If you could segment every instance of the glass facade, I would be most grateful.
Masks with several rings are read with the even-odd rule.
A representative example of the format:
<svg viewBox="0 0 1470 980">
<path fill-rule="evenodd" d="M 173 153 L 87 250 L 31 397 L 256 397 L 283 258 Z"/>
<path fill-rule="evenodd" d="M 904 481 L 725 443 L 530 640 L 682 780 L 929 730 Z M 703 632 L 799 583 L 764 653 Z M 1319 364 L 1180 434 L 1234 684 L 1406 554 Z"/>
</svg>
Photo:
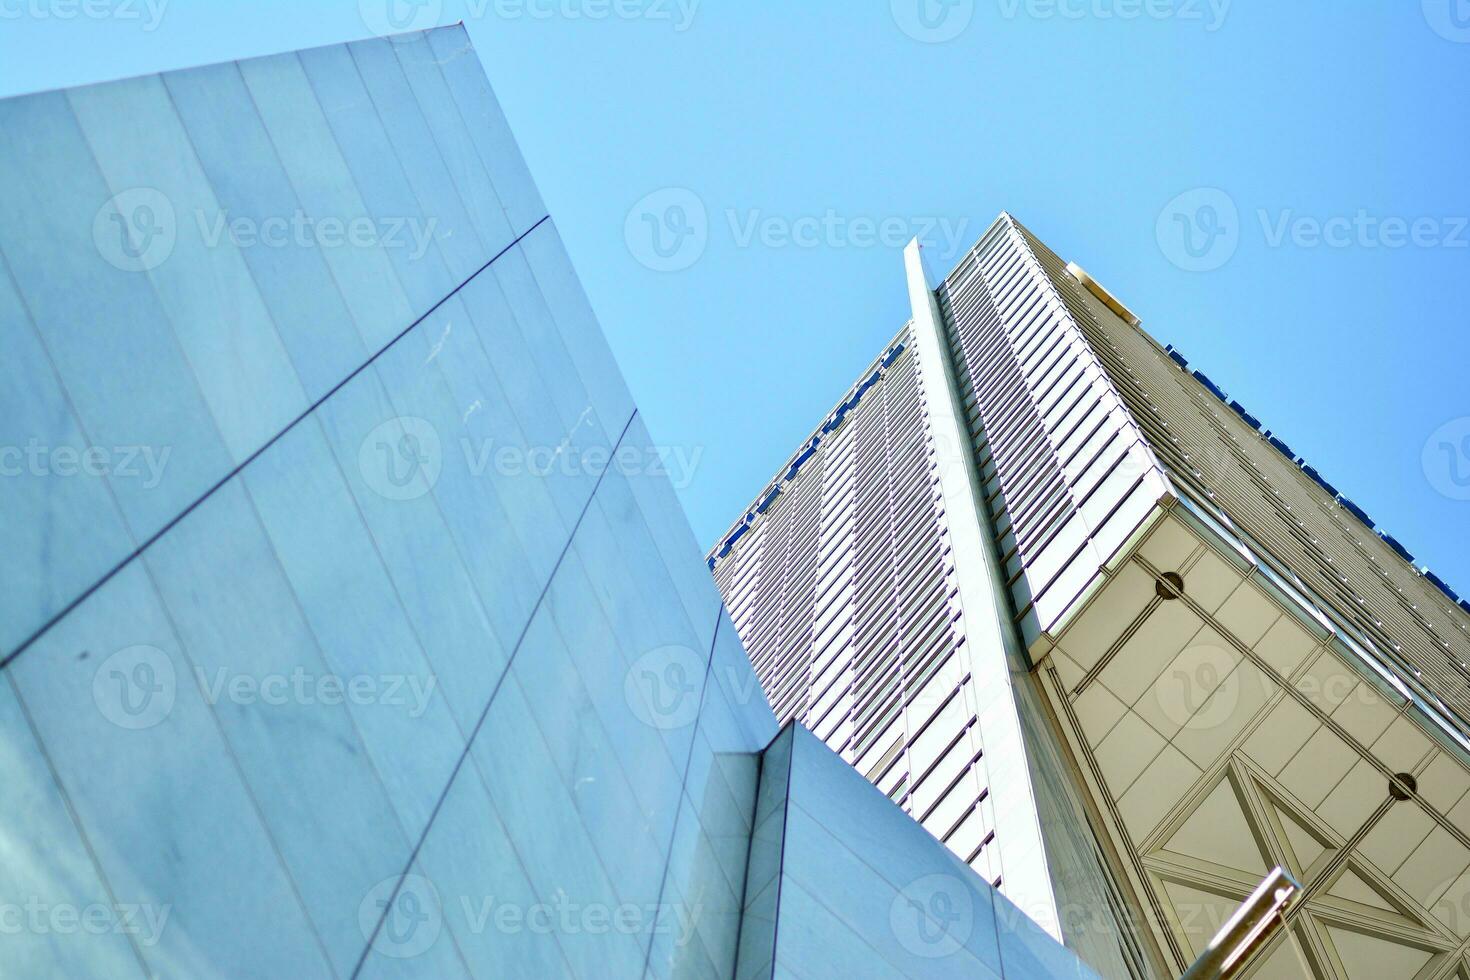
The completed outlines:
<svg viewBox="0 0 1470 980">
<path fill-rule="evenodd" d="M 714 573 L 779 718 L 799 720 L 995 885 L 1001 884 L 1002 868 L 986 846 L 994 839 L 993 808 L 975 726 L 975 705 L 964 689 L 963 625 L 953 583 L 954 569 L 927 416 L 910 333 L 905 329 L 783 471 L 781 478 L 756 506 L 757 517 L 724 557 L 716 555 Z"/>
<path fill-rule="evenodd" d="M 1466 894 L 1470 892 L 1470 741 L 1464 693 L 1470 605 L 1305 459 L 1178 351 L 1155 341 L 1120 302 L 1075 264 L 1065 263 L 1026 229 L 1008 218 L 1009 233 L 1032 258 L 1033 275 L 1051 292 L 1089 353 L 1093 379 L 1145 439 L 1165 489 L 1134 531 L 1102 539 L 1103 575 L 1031 643 L 1037 672 L 1088 775 L 1136 894 L 1155 915 L 1153 932 L 1169 968 L 1183 970 L 1271 866 L 1287 869 L 1304 887 L 1279 936 L 1259 950 L 1246 975 L 1323 977 L 1448 976 L 1465 973 Z M 1136 490 L 1106 502 L 1120 514 L 1142 510 Z"/>
<path fill-rule="evenodd" d="M 918 242 L 906 254 L 913 321 L 707 556 L 780 721 L 800 720 L 872 783 L 1105 977 L 1166 977 L 1184 972 L 1272 867 L 1284 868 L 1305 887 L 1278 935 L 1259 949 L 1243 976 L 1441 977 L 1465 974 L 1470 866 L 1470 733 L 1465 700 L 1470 604 L 1182 355 L 1144 333 L 1136 316 L 1077 265 L 1066 262 L 1006 213 L 937 284 L 925 275 Z"/>
<path fill-rule="evenodd" d="M 1167 485 L 1152 452 L 1079 327 L 1068 297 L 1057 289 L 1033 243 L 1007 215 L 998 222 L 935 291 L 982 482 L 981 489 L 1009 595 L 1028 646 L 1053 625 L 1101 575 L 1100 569 L 1154 505 Z"/>
<path fill-rule="evenodd" d="M 963 861 L 1106 976 L 1147 976 L 1128 906 L 1083 802 L 1083 786 L 1029 675 L 1022 633 L 1036 618 L 1016 569 L 1015 546 L 980 417 L 994 407 L 1017 416 L 1033 406 L 1018 366 L 1019 349 L 1041 374 L 1064 375 L 1060 391 L 1092 388 L 1056 367 L 1056 337 L 1037 339 L 1033 312 L 1011 340 L 992 309 L 981 315 L 991 348 L 972 351 L 975 366 L 985 371 L 978 394 L 952 310 L 955 301 L 918 282 L 915 316 L 709 555 L 710 565 L 780 721 L 800 721 Z M 1006 433 L 1032 475 L 1047 457 L 1034 432 L 1021 425 Z M 1018 240 L 1000 238 L 994 228 L 980 248 L 1014 280 Z M 1005 300 L 1016 314 L 1039 307 L 1037 297 L 1011 288 Z M 1088 415 L 1096 398 L 1075 409 L 1075 395 L 1052 414 Z M 1092 454 L 1114 432 L 1092 421 Z M 1109 451 L 1094 468 L 1106 475 L 1121 456 Z"/>
<path fill-rule="evenodd" d="M 740 978 L 766 976 L 773 961 L 777 977 L 891 976 L 1096 978 L 1096 974 L 949 851 L 935 846 L 933 839 L 800 724 L 790 723 L 764 755 L 746 888 L 748 917 L 741 937 Z"/>
<path fill-rule="evenodd" d="M 0 102 L 0 381 L 0 654 L 0 750 L 7 789 L 0 913 L 5 973 L 23 976 L 813 977 L 828 972 L 790 947 L 862 964 L 866 923 L 817 911 L 872 885 L 863 908 L 887 908 L 892 879 L 821 880 L 816 838 L 783 847 L 793 886 L 778 911 L 792 926 L 774 955 L 743 954 L 759 846 L 757 793 L 772 780 L 776 722 L 658 461 L 660 450 L 639 417 L 462 28 L 445 29 Z M 968 955 L 995 975 L 1038 976 L 1073 962 L 1022 918 L 994 927 L 989 887 L 958 864 L 949 872 L 987 917 Z M 840 816 L 868 837 L 879 871 L 949 856 L 865 783 Z M 789 782 L 796 789 L 844 766 L 803 735 Z M 894 975 L 954 976 L 957 961 L 914 955 L 882 939 Z M 791 793 L 819 819 L 832 801 Z"/>
</svg>

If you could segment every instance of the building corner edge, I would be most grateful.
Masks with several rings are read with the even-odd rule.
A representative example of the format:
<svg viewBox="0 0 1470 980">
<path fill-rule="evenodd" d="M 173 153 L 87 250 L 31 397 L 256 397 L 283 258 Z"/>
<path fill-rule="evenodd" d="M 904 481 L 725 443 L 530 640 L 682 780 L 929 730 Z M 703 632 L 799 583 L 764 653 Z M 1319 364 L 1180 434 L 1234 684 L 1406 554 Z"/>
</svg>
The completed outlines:
<svg viewBox="0 0 1470 980">
<path fill-rule="evenodd" d="M 1007 896 L 1059 942 L 1064 942 L 1059 904 L 1042 833 L 1040 812 L 1023 729 L 1020 683 L 1026 683 L 1031 665 L 1008 613 L 998 563 L 987 531 L 990 521 L 983 511 L 981 487 L 938 306 L 926 274 L 919 241 L 915 239 L 905 248 L 904 261 L 913 321 L 912 336 L 933 437 L 937 472 L 949 533 L 966 639 L 962 652 L 969 664 L 968 695 L 973 701 L 994 809 L 997 837 L 1005 841 L 1002 851 L 1002 878 Z"/>
</svg>

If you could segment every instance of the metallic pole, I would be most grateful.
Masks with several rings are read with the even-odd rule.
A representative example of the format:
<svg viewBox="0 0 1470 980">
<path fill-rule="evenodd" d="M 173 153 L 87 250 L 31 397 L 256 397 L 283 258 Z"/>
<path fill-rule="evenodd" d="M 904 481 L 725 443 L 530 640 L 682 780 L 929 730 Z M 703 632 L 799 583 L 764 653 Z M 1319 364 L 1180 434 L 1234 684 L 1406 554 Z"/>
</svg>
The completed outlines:
<svg viewBox="0 0 1470 980">
<path fill-rule="evenodd" d="M 1221 929 L 1205 951 L 1181 978 L 1181 980 L 1224 980 L 1234 975 L 1245 963 L 1249 954 L 1263 946 L 1284 923 L 1284 912 L 1300 892 L 1301 886 L 1279 866 L 1270 874 Z"/>
</svg>

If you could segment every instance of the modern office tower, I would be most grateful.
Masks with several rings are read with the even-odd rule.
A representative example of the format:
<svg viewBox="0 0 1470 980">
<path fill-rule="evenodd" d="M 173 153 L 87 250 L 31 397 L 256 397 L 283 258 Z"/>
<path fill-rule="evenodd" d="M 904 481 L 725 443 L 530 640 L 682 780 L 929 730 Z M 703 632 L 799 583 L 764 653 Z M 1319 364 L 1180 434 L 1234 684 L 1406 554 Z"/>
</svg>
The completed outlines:
<svg viewBox="0 0 1470 980">
<path fill-rule="evenodd" d="M 779 720 L 797 719 L 1105 976 L 1178 976 L 1272 867 L 1284 867 L 1303 887 L 1281 932 L 1251 956 L 1245 975 L 1266 978 L 1470 977 L 1470 606 L 1213 382 L 1141 330 L 1139 318 L 1077 265 L 1066 263 L 1006 214 L 941 282 L 928 279 L 917 244 L 905 256 L 913 318 L 707 557 Z"/>
<path fill-rule="evenodd" d="M 778 729 L 596 322 L 462 28 L 452 28 L 0 101 L 0 765 L 5 790 L 0 895 L 0 973 L 20 977 L 820 977 L 1087 977 L 1093 974 L 802 729 Z"/>
</svg>

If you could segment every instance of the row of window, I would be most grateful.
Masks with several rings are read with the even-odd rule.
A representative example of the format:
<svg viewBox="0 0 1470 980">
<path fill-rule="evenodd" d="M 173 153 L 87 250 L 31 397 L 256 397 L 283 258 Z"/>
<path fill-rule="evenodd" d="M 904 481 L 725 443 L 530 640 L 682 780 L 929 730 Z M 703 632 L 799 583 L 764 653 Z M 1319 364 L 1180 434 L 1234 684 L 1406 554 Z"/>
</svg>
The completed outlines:
<svg viewBox="0 0 1470 980">
<path fill-rule="evenodd" d="M 917 365 L 908 352 L 889 361 L 874 384 L 783 487 L 775 501 L 715 565 L 715 577 L 779 718 L 800 720 L 991 881 L 1000 877 L 999 859 L 984 846 L 995 839 L 975 715 L 960 651 L 963 636 L 948 536 Z"/>
</svg>

